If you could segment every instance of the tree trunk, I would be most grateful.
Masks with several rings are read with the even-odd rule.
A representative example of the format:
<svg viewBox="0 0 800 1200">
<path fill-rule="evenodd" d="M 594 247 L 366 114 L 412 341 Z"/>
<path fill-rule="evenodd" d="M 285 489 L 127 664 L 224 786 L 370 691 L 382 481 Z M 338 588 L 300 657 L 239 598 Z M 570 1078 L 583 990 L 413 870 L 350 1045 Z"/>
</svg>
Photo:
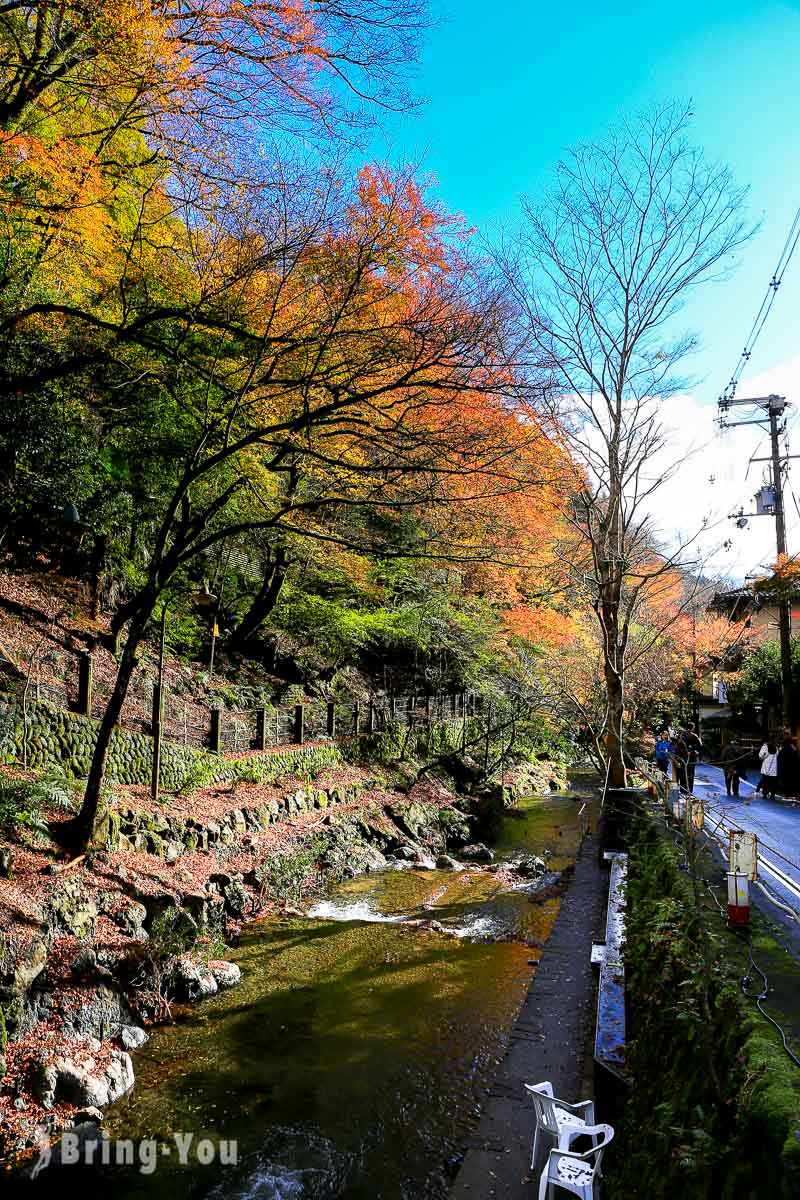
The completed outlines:
<svg viewBox="0 0 800 1200">
<path fill-rule="evenodd" d="M 613 665 L 607 662 L 605 669 L 605 677 L 608 711 L 606 747 L 608 767 L 608 786 L 616 788 L 626 786 L 626 774 L 624 760 L 624 699 L 623 682 Z"/>
<path fill-rule="evenodd" d="M 261 586 L 250 607 L 227 642 L 227 649 L 240 649 L 252 636 L 273 610 L 279 598 L 288 568 L 285 550 L 278 549 L 272 569 L 265 577 Z"/>
<path fill-rule="evenodd" d="M 139 616 L 128 631 L 113 690 L 101 720 L 81 809 L 75 821 L 74 830 L 79 848 L 84 849 L 90 844 L 96 832 L 107 757 L 113 731 L 119 720 L 137 662 L 137 651 L 142 639 L 149 613 Z"/>
</svg>

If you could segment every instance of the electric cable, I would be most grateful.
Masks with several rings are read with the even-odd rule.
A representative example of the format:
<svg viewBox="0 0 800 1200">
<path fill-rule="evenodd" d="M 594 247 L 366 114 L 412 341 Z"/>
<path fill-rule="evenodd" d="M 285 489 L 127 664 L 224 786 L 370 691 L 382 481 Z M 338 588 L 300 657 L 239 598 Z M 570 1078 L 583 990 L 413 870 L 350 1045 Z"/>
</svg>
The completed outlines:
<svg viewBox="0 0 800 1200">
<path fill-rule="evenodd" d="M 720 404 L 725 405 L 734 399 L 737 387 L 743 372 L 751 357 L 766 322 L 769 316 L 782 280 L 795 252 L 800 236 L 800 207 L 798 207 L 788 233 L 779 259 L 754 320 L 735 369 L 728 384 L 720 397 Z"/>
</svg>

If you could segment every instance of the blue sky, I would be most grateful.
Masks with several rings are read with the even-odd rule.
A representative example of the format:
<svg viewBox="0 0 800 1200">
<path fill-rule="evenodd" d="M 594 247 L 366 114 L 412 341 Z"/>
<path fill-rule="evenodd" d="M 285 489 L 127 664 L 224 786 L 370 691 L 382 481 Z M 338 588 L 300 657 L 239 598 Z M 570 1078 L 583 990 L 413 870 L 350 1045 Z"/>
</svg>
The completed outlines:
<svg viewBox="0 0 800 1200">
<path fill-rule="evenodd" d="M 725 515 L 742 502 L 749 511 L 761 468 L 745 469 L 760 440 L 757 429 L 740 429 L 720 439 L 715 433 L 716 400 L 734 368 L 800 200 L 800 5 L 757 0 L 688 0 L 549 4 L 518 0 L 444 0 L 440 24 L 428 34 L 418 85 L 428 104 L 403 119 L 393 132 L 393 157 L 420 162 L 438 180 L 442 201 L 484 231 L 516 221 L 520 194 L 538 195 L 567 146 L 600 135 L 620 114 L 635 112 L 653 101 L 678 98 L 693 101 L 695 139 L 711 157 L 729 163 L 738 183 L 750 185 L 750 214 L 762 229 L 743 250 L 733 277 L 698 291 L 686 313 L 686 326 L 698 334 L 702 347 L 688 367 L 698 383 L 672 407 L 677 453 L 687 459 L 675 482 L 664 489 L 657 518 L 667 541 L 697 527 L 703 514 L 712 521 L 709 543 L 733 536 L 730 550 L 713 549 L 710 568 L 739 577 L 774 558 L 774 524 L 763 517 L 736 532 Z M 738 395 L 777 390 L 798 401 L 790 426 L 794 452 L 800 452 L 800 257 L 799 247 Z M 800 551 L 800 511 L 790 507 L 790 551 Z M 794 489 L 800 498 L 800 464 L 794 464 Z"/>
<path fill-rule="evenodd" d="M 445 0 L 440 23 L 428 35 L 418 85 L 428 104 L 403 121 L 394 133 L 394 154 L 422 162 L 438 180 L 443 201 L 483 230 L 514 219 L 521 193 L 536 194 L 569 144 L 598 135 L 621 113 L 638 110 L 654 99 L 684 98 L 693 100 L 696 139 L 712 157 L 729 162 L 739 182 L 751 184 L 751 212 L 763 225 L 757 238 L 741 255 L 741 265 L 730 282 L 703 291 L 689 313 L 690 324 L 701 336 L 704 348 L 692 368 L 707 380 L 697 391 L 698 400 L 715 401 L 734 364 L 773 269 L 800 196 L 800 88 L 796 85 L 800 52 L 800 5 L 738 0 L 673 0 L 669 4 L 618 2 L 539 4 L 519 1 Z M 754 372 L 774 366 L 796 353 L 800 296 L 800 251 L 761 341 Z"/>
</svg>

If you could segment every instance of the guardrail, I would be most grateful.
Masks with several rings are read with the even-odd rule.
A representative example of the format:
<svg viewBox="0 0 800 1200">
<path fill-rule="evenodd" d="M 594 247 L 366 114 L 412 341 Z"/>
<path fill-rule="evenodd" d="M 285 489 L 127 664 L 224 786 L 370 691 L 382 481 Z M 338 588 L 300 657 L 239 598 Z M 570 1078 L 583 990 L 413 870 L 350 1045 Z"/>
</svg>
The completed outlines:
<svg viewBox="0 0 800 1200">
<path fill-rule="evenodd" d="M 775 847 L 765 846 L 755 833 L 757 867 L 771 876 L 790 897 L 791 905 L 785 905 L 780 898 L 773 896 L 763 882 L 754 878 L 757 885 L 772 902 L 792 914 L 796 919 L 800 919 L 800 883 L 789 875 L 774 862 L 773 858 L 784 858 L 788 865 L 797 868 L 797 864 L 788 859 Z M 692 794 L 682 798 L 684 806 L 680 820 L 702 821 L 700 828 L 719 845 L 725 859 L 730 859 L 729 848 L 731 835 L 744 831 L 726 821 L 726 814 L 715 815 L 707 800 Z M 636 760 L 636 768 L 654 789 L 671 817 L 675 817 L 674 805 L 670 802 L 673 791 L 677 791 L 677 784 L 670 780 L 645 760 Z M 765 847 L 769 854 L 764 853 Z"/>
<path fill-rule="evenodd" d="M 599 980 L 594 1055 L 594 1060 L 604 1068 L 619 1073 L 625 1068 L 625 978 L 624 957 L 625 923 L 625 901 L 628 855 L 621 852 L 607 852 L 602 856 L 611 866 L 606 924 L 605 942 L 592 944 L 591 960 L 599 968 Z"/>
</svg>

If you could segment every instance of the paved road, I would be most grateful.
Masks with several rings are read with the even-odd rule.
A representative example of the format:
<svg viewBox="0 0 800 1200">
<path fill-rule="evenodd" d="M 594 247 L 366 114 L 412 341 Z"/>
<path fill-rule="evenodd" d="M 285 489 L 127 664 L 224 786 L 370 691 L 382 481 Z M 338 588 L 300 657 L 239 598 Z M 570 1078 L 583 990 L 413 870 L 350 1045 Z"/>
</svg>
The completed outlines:
<svg viewBox="0 0 800 1200">
<path fill-rule="evenodd" d="M 739 799 L 726 796 L 723 772 L 720 768 L 701 763 L 697 767 L 694 792 L 707 802 L 707 827 L 713 827 L 719 817 L 723 817 L 725 825 L 752 831 L 757 834 L 760 853 L 794 881 L 800 889 L 800 809 L 781 799 L 767 800 L 754 790 L 759 775 L 756 771 L 748 772 L 749 778 L 741 781 Z M 799 909 L 798 898 L 790 893 L 764 867 L 763 874 L 764 882 L 794 908 Z"/>
</svg>

